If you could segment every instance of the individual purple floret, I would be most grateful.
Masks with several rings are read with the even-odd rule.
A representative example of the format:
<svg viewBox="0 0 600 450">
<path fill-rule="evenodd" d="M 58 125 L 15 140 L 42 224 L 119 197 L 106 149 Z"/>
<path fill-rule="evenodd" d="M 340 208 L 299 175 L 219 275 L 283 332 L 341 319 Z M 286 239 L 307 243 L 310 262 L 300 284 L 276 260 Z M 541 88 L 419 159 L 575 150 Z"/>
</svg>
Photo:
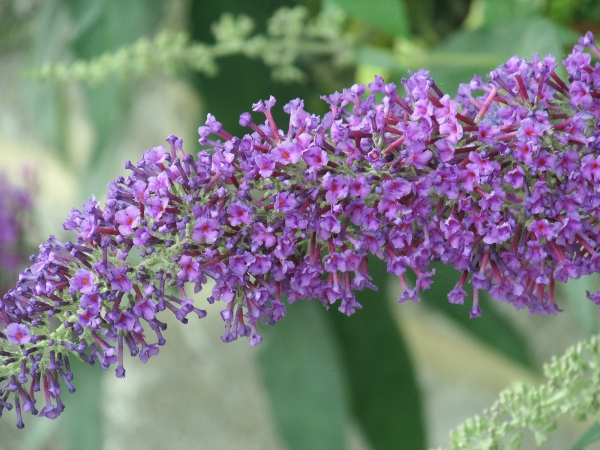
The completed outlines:
<svg viewBox="0 0 600 450">
<path fill-rule="evenodd" d="M 473 318 L 483 315 L 479 291 L 488 291 L 493 299 L 540 314 L 556 314 L 554 284 L 597 272 L 600 237 L 600 160 L 598 119 L 600 115 L 600 65 L 593 66 L 585 48 L 597 51 L 592 34 L 587 34 L 564 63 L 570 77 L 566 82 L 556 75 L 554 58 L 534 55 L 531 62 L 514 57 L 491 73 L 487 84 L 479 76 L 460 88 L 455 101 L 443 94 L 424 69 L 402 81 L 405 97 L 379 76 L 368 87 L 359 85 L 324 98 L 331 110 L 321 118 L 306 112 L 299 98 L 282 107 L 290 116 L 289 124 L 278 127 L 271 113 L 276 99 L 256 102 L 252 109 L 267 118 L 261 126 L 246 112 L 239 120 L 252 131 L 241 138 L 230 135 L 211 114 L 199 131 L 201 144 L 207 147 L 195 157 L 184 152 L 180 138 L 168 136 L 169 148 L 156 147 L 146 152 L 136 166 L 128 162 L 129 175 L 113 181 L 104 205 L 92 199 L 70 214 L 63 226 L 76 235 L 74 242 L 63 243 L 51 236 L 15 286 L 0 303 L 0 318 L 10 325 L 0 337 L 0 411 L 15 406 L 20 427 L 22 410 L 35 413 L 35 393 L 42 390 L 46 403 L 40 414 L 54 419 L 62 410 L 59 379 L 72 391 L 69 353 L 125 377 L 124 350 L 146 362 L 164 344 L 162 314 L 167 311 L 186 324 L 191 313 L 202 319 L 207 313 L 189 295 L 210 287 L 209 303 L 221 302 L 225 343 L 247 336 L 252 346 L 260 343 L 259 324 L 275 324 L 287 314 L 284 301 L 315 300 L 349 315 L 362 308 L 354 292 L 373 287 L 366 260 L 370 257 L 381 258 L 403 288 L 398 302 L 415 301 L 432 285 L 432 263 L 442 261 L 461 272 L 447 299 L 454 304 L 470 303 L 468 313 Z M 473 286 L 473 301 L 467 301 L 466 282 Z M 600 293 L 588 293 L 590 299 L 600 305 Z M 406 279 L 407 272 L 417 275 L 414 286 Z"/>
<path fill-rule="evenodd" d="M 12 323 L 7 326 L 6 330 L 6 334 L 9 342 L 21 345 L 27 343 L 31 341 L 31 334 L 28 326 L 24 324 L 20 323 Z"/>
</svg>

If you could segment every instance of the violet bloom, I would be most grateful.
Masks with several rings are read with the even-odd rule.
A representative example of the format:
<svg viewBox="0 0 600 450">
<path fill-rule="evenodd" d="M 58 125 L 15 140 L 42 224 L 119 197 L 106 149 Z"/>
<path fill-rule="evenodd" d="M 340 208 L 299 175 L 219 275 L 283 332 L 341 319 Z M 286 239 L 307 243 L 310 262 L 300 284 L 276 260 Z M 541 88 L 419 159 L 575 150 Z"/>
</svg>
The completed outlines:
<svg viewBox="0 0 600 450">
<path fill-rule="evenodd" d="M 355 180 L 352 181 L 349 186 L 349 194 L 353 197 L 364 199 L 371 193 L 371 187 L 368 183 L 365 176 L 362 174 L 358 174 Z"/>
<path fill-rule="evenodd" d="M 93 272 L 85 269 L 78 269 L 75 273 L 69 282 L 71 288 L 75 291 L 80 292 L 83 294 L 89 294 L 93 291 L 94 287 L 95 280 L 95 276 Z"/>
<path fill-rule="evenodd" d="M 125 292 L 131 292 L 133 284 L 131 280 L 126 275 L 127 271 L 127 267 L 121 267 L 119 268 L 114 268 L 108 271 L 105 276 L 107 280 L 111 285 L 112 290 L 115 290 Z"/>
<path fill-rule="evenodd" d="M 231 225 L 235 227 L 244 224 L 250 224 L 252 221 L 250 213 L 248 206 L 241 202 L 234 202 L 228 209 L 228 217 Z"/>
<path fill-rule="evenodd" d="M 272 175 L 275 168 L 275 162 L 269 155 L 260 154 L 256 156 L 255 162 L 261 176 L 267 178 Z"/>
<path fill-rule="evenodd" d="M 291 164 L 295 164 L 300 160 L 301 156 L 300 148 L 295 143 L 287 142 L 283 142 L 273 150 L 272 154 L 277 162 L 283 165 Z"/>
<path fill-rule="evenodd" d="M 200 274 L 199 267 L 199 263 L 192 260 L 194 259 L 190 256 L 185 255 L 180 258 L 179 263 L 181 266 L 181 270 L 177 274 L 178 278 L 183 281 L 194 281 Z"/>
<path fill-rule="evenodd" d="M 278 193 L 276 197 L 274 205 L 276 209 L 282 212 L 288 212 L 293 210 L 297 206 L 297 202 L 294 196 L 288 192 Z"/>
<path fill-rule="evenodd" d="M 302 156 L 308 167 L 311 171 L 317 170 L 326 165 L 329 159 L 326 151 L 320 148 L 316 147 L 310 147 Z"/>
<path fill-rule="evenodd" d="M 325 198 L 329 203 L 334 204 L 340 200 L 346 197 L 348 193 L 348 183 L 343 175 L 332 176 L 328 171 L 323 178 L 322 185 L 326 192 Z"/>
<path fill-rule="evenodd" d="M 156 219 L 160 219 L 165 212 L 168 204 L 168 198 L 164 197 L 155 197 L 150 198 L 146 200 L 146 214 L 150 217 Z M 121 227 L 119 227 L 119 231 L 124 235 L 126 231 L 128 236 L 130 234 L 129 230 L 135 227 L 139 221 L 135 223 L 135 219 L 128 223 L 129 228 L 124 228 L 125 232 L 121 230 Z M 132 212 L 135 216 L 135 211 L 132 210 Z"/>
<path fill-rule="evenodd" d="M 124 311 L 126 312 L 121 312 L 117 314 L 113 321 L 114 327 L 116 330 L 125 331 L 132 331 L 136 323 L 136 319 L 134 315 L 130 312 Z"/>
<path fill-rule="evenodd" d="M 29 327 L 27 325 L 20 323 L 11 323 L 6 327 L 6 332 L 9 342 L 21 345 L 25 344 L 30 342 L 32 337 Z"/>
<path fill-rule="evenodd" d="M 115 216 L 115 222 L 118 226 L 118 229 L 121 234 L 125 236 L 129 236 L 133 233 L 133 229 L 139 224 L 140 218 L 140 213 L 139 208 L 134 206 L 130 206 L 125 209 L 118 211 Z"/>
<path fill-rule="evenodd" d="M 196 242 L 200 243 L 204 241 L 208 244 L 211 244 L 215 242 L 219 236 L 221 230 L 221 226 L 218 220 L 214 219 L 201 217 L 195 223 L 192 234 L 192 239 Z"/>
<path fill-rule="evenodd" d="M 78 319 L 78 322 L 81 327 L 92 329 L 97 329 L 102 322 L 99 316 L 100 310 L 100 306 L 92 304 L 84 308 L 83 312 L 82 312 L 77 315 Z"/>
<path fill-rule="evenodd" d="M 138 317 L 142 317 L 146 320 L 149 321 L 154 319 L 157 311 L 155 303 L 150 299 L 145 298 L 139 301 L 133 308 Z"/>
</svg>

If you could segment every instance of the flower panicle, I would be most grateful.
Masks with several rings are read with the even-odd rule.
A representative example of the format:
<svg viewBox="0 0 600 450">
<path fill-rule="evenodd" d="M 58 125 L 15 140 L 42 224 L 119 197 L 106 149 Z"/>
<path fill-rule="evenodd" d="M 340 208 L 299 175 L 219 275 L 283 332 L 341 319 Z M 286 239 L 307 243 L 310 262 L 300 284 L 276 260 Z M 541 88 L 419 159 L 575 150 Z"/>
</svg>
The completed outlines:
<svg viewBox="0 0 600 450">
<path fill-rule="evenodd" d="M 460 271 L 455 288 L 447 295 L 450 303 L 463 304 L 466 298 L 465 282 L 474 286 L 470 317 L 480 317 L 479 290 L 487 291 L 496 300 L 543 315 L 560 311 L 554 300 L 554 283 L 598 272 L 600 157 L 597 152 L 600 65 L 593 67 L 586 46 L 594 50 L 593 36 L 588 36 L 564 62 L 569 80 L 558 78 L 554 58 L 511 59 L 490 74 L 488 83 L 478 76 L 460 88 L 454 101 L 439 89 L 424 69 L 402 80 L 405 96 L 378 76 L 369 86 L 357 85 L 323 98 L 331 108 L 322 118 L 307 112 L 301 99 L 292 100 L 282 108 L 290 117 L 289 124 L 280 129 L 271 113 L 275 98 L 253 104 L 253 110 L 266 116 L 263 123 L 255 123 L 252 113 L 241 114 L 240 123 L 251 131 L 241 138 L 231 135 L 211 114 L 198 131 L 204 149 L 195 157 L 184 152 L 181 138 L 171 135 L 167 145 L 147 150 L 138 164 L 126 163 L 129 175 L 112 181 L 103 206 L 94 197 L 72 211 L 63 225 L 77 237 L 66 244 L 51 236 L 0 304 L 0 317 L 8 326 L 0 337 L 0 410 L 16 408 L 20 427 L 22 410 L 36 414 L 35 394 L 42 390 L 46 405 L 38 414 L 53 418 L 62 411 L 60 379 L 72 390 L 69 354 L 125 377 L 123 354 L 125 349 L 145 362 L 165 344 L 163 310 L 185 323 L 191 314 L 201 318 L 207 314 L 191 297 L 213 281 L 208 303 L 221 302 L 225 343 L 246 336 L 252 346 L 262 342 L 258 324 L 273 324 L 286 316 L 284 301 L 316 300 L 350 315 L 362 307 L 354 293 L 365 288 L 374 289 L 367 267 L 368 256 L 383 259 L 404 290 L 397 301 L 414 301 L 432 284 L 434 262 L 442 261 Z M 406 276 L 407 270 L 417 275 L 413 286 Z M 588 296 L 600 305 L 599 292 Z"/>
</svg>

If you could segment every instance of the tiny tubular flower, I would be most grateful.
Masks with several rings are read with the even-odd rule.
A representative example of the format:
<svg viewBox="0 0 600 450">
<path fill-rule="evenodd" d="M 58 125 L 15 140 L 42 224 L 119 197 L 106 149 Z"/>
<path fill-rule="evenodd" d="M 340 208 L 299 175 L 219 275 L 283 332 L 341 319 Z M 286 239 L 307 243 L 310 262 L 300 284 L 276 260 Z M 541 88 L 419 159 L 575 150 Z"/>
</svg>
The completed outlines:
<svg viewBox="0 0 600 450">
<path fill-rule="evenodd" d="M 28 326 L 24 324 L 20 323 L 12 323 L 7 326 L 6 331 L 7 337 L 10 342 L 22 345 L 30 342 L 32 337 Z"/>
</svg>

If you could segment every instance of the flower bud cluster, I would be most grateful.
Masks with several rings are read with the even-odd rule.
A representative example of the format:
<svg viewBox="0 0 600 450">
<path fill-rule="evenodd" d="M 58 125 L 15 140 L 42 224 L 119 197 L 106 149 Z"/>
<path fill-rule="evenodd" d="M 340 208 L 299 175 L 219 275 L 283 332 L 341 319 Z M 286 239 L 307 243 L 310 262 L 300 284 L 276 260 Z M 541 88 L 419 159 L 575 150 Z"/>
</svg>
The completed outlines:
<svg viewBox="0 0 600 450">
<path fill-rule="evenodd" d="M 261 343 L 258 323 L 274 324 L 286 314 L 283 300 L 315 299 L 348 315 L 361 308 L 353 292 L 373 287 L 366 264 L 369 254 L 384 260 L 404 289 L 398 301 L 416 300 L 432 284 L 432 262 L 443 261 L 460 271 L 455 288 L 448 295 L 449 302 L 463 304 L 467 280 L 474 288 L 470 317 L 480 316 L 479 291 L 488 291 L 494 299 L 541 314 L 559 312 L 554 300 L 554 284 L 599 271 L 597 252 L 600 244 L 598 136 L 600 65 L 592 66 L 584 45 L 600 54 L 590 33 L 564 62 L 570 79 L 566 82 L 556 75 L 554 58 L 511 59 L 492 73 L 487 84 L 479 77 L 461 87 L 455 101 L 443 93 L 423 69 L 402 81 L 405 95 L 379 77 L 367 87 L 360 84 L 324 98 L 331 110 L 321 118 L 306 112 L 299 98 L 283 106 L 290 123 L 280 130 L 271 113 L 275 98 L 256 103 L 252 109 L 267 116 L 264 124 L 257 124 L 250 113 L 241 114 L 240 124 L 251 129 L 251 134 L 234 138 L 211 114 L 199 131 L 201 144 L 207 148 L 194 157 L 183 151 L 181 138 L 168 136 L 169 149 L 159 146 L 147 151 L 137 165 L 125 164 L 130 174 L 111 183 L 103 206 L 93 198 L 69 215 L 63 226 L 74 233 L 77 241 L 64 243 L 51 237 L 0 304 L 0 318 L 10 325 L 1 337 L 0 409 L 16 406 L 20 427 L 22 410 L 53 418 L 62 411 L 60 379 L 72 390 L 68 353 L 106 369 L 115 364 L 117 377 L 124 377 L 123 356 L 125 348 L 144 362 L 159 351 L 166 325 L 158 317 L 167 310 L 185 324 L 190 313 L 203 318 L 206 313 L 189 297 L 214 280 L 208 302 L 221 302 L 225 342 L 248 336 L 251 346 Z M 47 404 L 37 413 L 35 393 L 42 390 Z M 417 275 L 414 287 L 404 278 L 408 269 Z M 600 293 L 589 297 L 600 304 Z"/>
</svg>

